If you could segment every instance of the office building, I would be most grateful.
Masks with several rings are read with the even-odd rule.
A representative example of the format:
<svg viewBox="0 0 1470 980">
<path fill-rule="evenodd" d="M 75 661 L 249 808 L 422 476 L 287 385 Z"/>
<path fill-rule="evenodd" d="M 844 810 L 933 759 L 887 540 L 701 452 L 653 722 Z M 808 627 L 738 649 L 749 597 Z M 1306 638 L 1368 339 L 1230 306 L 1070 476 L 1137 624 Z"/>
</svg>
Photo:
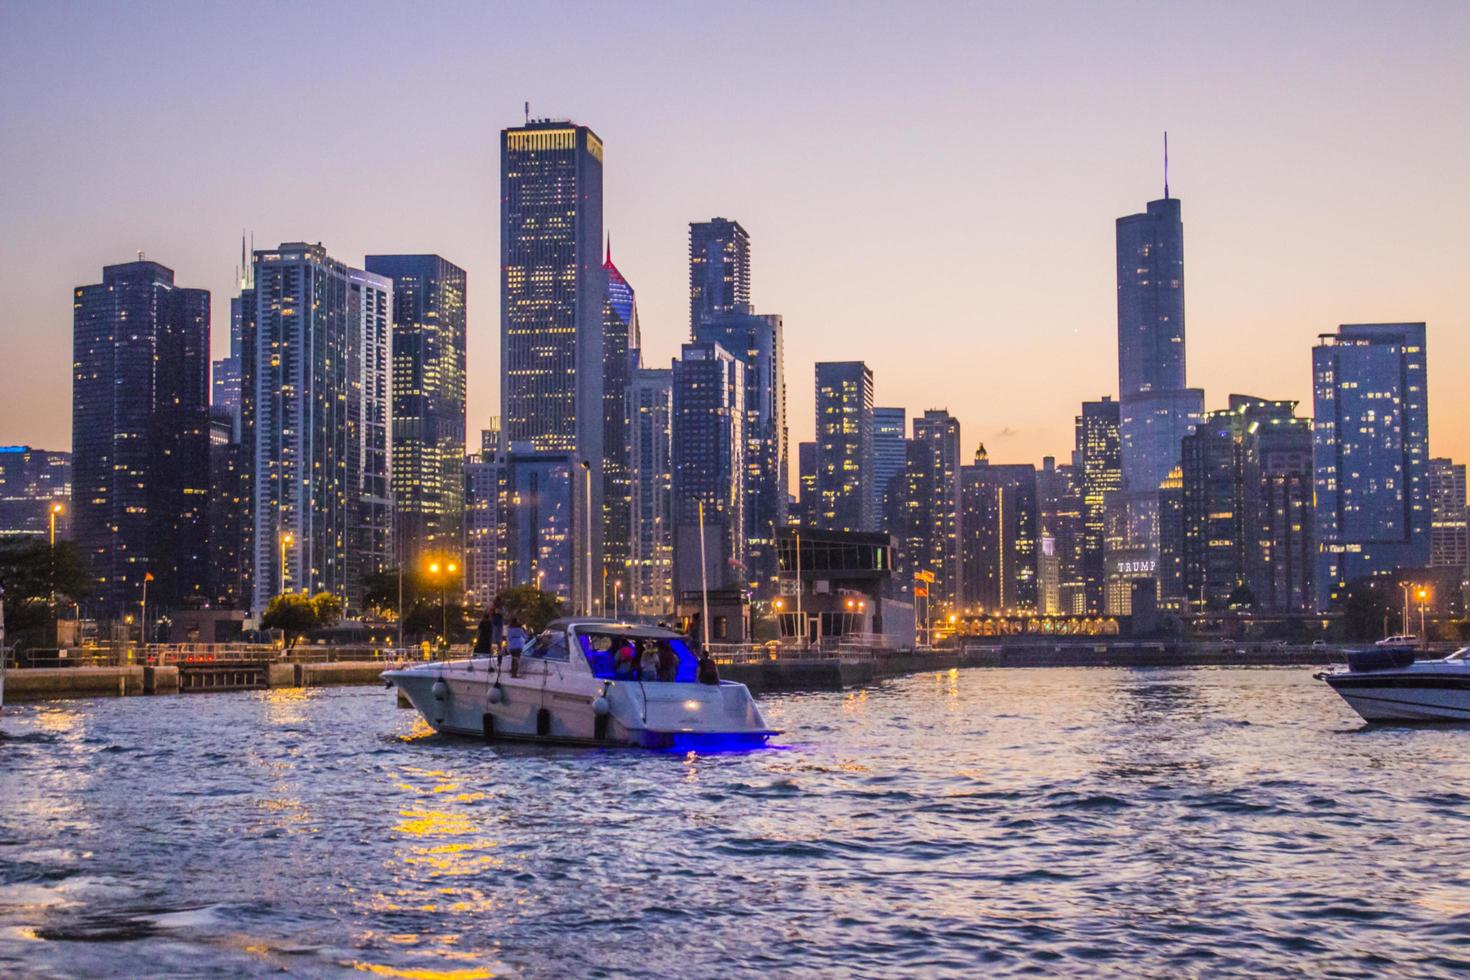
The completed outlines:
<svg viewBox="0 0 1470 980">
<path fill-rule="evenodd" d="M 230 299 L 229 356 L 212 362 L 210 406 L 227 414 L 232 422 L 234 440 L 239 441 L 242 410 L 243 352 L 245 337 L 247 292 L 253 287 L 253 263 L 242 233 L 240 263 L 236 270 L 238 294 Z"/>
<path fill-rule="evenodd" d="M 751 273 L 749 236 L 738 222 L 722 218 L 714 218 L 708 221 L 690 223 L 689 236 L 690 338 L 697 339 L 698 326 L 705 317 L 728 313 L 751 304 Z"/>
<path fill-rule="evenodd" d="M 1074 476 L 1080 493 L 1082 534 L 1080 553 L 1083 591 L 1083 614 L 1090 616 L 1102 615 L 1106 607 L 1105 543 L 1106 535 L 1106 507 L 1109 495 L 1118 491 L 1122 484 L 1118 404 L 1105 395 L 1100 401 L 1084 402 L 1075 422 Z"/>
<path fill-rule="evenodd" d="M 815 516 L 819 511 L 817 485 L 817 471 L 818 461 L 817 444 L 813 442 L 800 442 L 798 446 L 798 513 L 792 517 L 792 524 L 805 524 L 815 526 L 816 522 Z"/>
<path fill-rule="evenodd" d="M 1428 475 L 1431 517 L 1430 566 L 1435 567 L 1459 568 L 1470 574 L 1470 538 L 1467 534 L 1467 493 L 1466 464 L 1457 464 L 1447 458 L 1430 459 Z"/>
<path fill-rule="evenodd" d="M 788 523 L 789 456 L 782 322 L 781 316 L 755 314 L 748 305 L 736 305 L 730 311 L 706 313 L 695 331 L 696 342 L 717 344 L 743 362 L 745 385 L 745 532 L 749 563 L 749 580 L 757 598 L 767 598 L 776 590 L 776 563 L 774 529 Z"/>
<path fill-rule="evenodd" d="M 209 472 L 208 393 L 210 308 L 208 291 L 176 287 L 173 271 L 157 263 L 141 260 L 103 268 L 103 282 L 74 290 L 73 431 L 72 519 L 75 539 L 97 579 L 97 589 L 85 605 L 100 618 L 113 618 L 138 609 L 146 575 L 151 575 L 149 602 L 162 610 L 204 601 L 207 585 L 206 528 Z"/>
<path fill-rule="evenodd" d="M 532 585 L 557 597 L 572 614 L 591 614 L 593 597 L 586 586 L 592 582 L 583 563 L 588 556 L 575 546 L 575 540 L 586 537 L 588 525 L 597 523 L 597 510 L 587 502 L 592 498 L 592 472 L 572 453 L 535 450 L 528 442 L 510 443 L 499 465 L 498 517 L 501 537 L 497 568 L 501 570 L 500 586 Z"/>
<path fill-rule="evenodd" d="M 503 467 L 498 453 L 499 441 L 498 419 L 492 419 L 491 428 L 481 431 L 480 451 L 467 456 L 464 466 L 465 537 L 464 544 L 464 580 L 467 602 L 473 607 L 488 609 L 502 588 L 500 550 L 500 496 Z"/>
<path fill-rule="evenodd" d="M 628 578 L 632 550 L 632 485 L 629 431 L 630 417 L 629 393 L 633 375 L 641 365 L 641 338 L 634 290 L 612 261 L 609 241 L 603 268 L 605 287 L 602 313 L 603 333 L 603 473 L 602 536 L 604 543 L 601 592 L 609 594 Z M 604 594 L 603 603 L 610 606 L 611 600 Z"/>
<path fill-rule="evenodd" d="M 0 539 L 11 537 L 49 538 L 54 518 L 57 539 L 68 539 L 71 534 L 71 453 L 42 450 L 23 445 L 0 446 Z"/>
<path fill-rule="evenodd" d="M 538 453 L 569 453 L 590 479 L 593 515 L 602 513 L 605 408 L 603 313 L 606 283 L 602 268 L 603 144 L 591 129 L 565 121 L 536 120 L 502 131 L 501 220 L 501 419 L 506 444 Z M 602 520 L 595 519 L 589 536 L 579 531 L 570 541 L 575 553 L 568 573 L 601 579 Z M 584 605 L 595 593 L 595 583 L 576 579 L 574 593 Z"/>
<path fill-rule="evenodd" d="M 392 281 L 332 259 L 321 245 L 297 242 L 254 252 L 254 273 L 253 362 L 246 360 L 243 428 L 251 459 L 251 610 L 259 616 L 274 596 L 286 591 L 329 592 L 341 597 L 348 611 L 360 610 L 364 580 L 392 566 L 392 504 L 390 494 Z"/>
<path fill-rule="evenodd" d="M 245 609 L 249 603 L 248 580 L 245 569 L 249 552 L 249 505 L 245 475 L 247 468 L 237 436 L 239 417 L 229 404 L 216 404 L 210 407 L 209 432 L 209 493 L 207 517 L 208 549 L 208 601 L 213 606 L 229 609 Z"/>
<path fill-rule="evenodd" d="M 745 428 L 746 420 L 744 363 L 717 343 L 690 343 L 683 346 L 679 360 L 673 361 L 671 379 L 672 514 L 674 525 L 673 575 L 675 599 L 680 602 L 704 588 L 715 589 L 739 585 L 747 581 L 748 572 L 745 533 Z"/>
<path fill-rule="evenodd" d="M 907 410 L 902 407 L 875 407 L 873 415 L 874 419 L 873 480 L 873 513 L 880 526 L 886 529 L 889 510 L 889 494 L 901 490 L 901 484 L 894 484 L 906 467 Z"/>
<path fill-rule="evenodd" d="M 629 395 L 629 436 L 632 542 L 627 590 L 631 610 L 638 615 L 663 618 L 673 614 L 673 556 L 671 428 L 672 404 L 672 371 L 668 369 L 640 368 L 634 372 Z"/>
<path fill-rule="evenodd" d="M 1081 499 L 1076 486 L 1071 464 L 1057 465 L 1054 457 L 1047 456 L 1036 475 L 1039 530 L 1043 543 L 1042 559 L 1038 563 L 1038 576 L 1040 580 L 1042 613 L 1049 615 L 1082 615 L 1085 611 L 1085 594 L 1082 569 L 1082 531 Z"/>
<path fill-rule="evenodd" d="M 935 612 L 955 610 L 960 596 L 962 568 L 961 557 L 963 528 L 961 490 L 960 428 L 958 420 L 942 409 L 931 409 L 913 420 L 913 441 L 926 448 L 915 457 L 922 464 L 915 489 L 921 496 L 916 513 L 920 525 L 909 530 L 909 542 L 920 546 L 911 556 L 916 570 L 932 573 L 935 578 L 929 590 Z"/>
<path fill-rule="evenodd" d="M 437 255 L 429 254 L 367 255 L 365 270 L 392 281 L 392 478 L 394 518 L 394 566 L 420 570 L 433 561 L 461 554 L 465 537 L 466 274 L 463 269 Z"/>
<path fill-rule="evenodd" d="M 869 531 L 878 525 L 873 510 L 873 456 L 874 434 L 873 373 L 863 362 L 820 362 L 815 365 L 816 390 L 817 496 L 815 513 L 807 511 L 806 518 L 819 527 L 836 530 Z"/>
<path fill-rule="evenodd" d="M 1313 352 L 1315 414 L 1314 435 L 1315 517 L 1318 566 L 1315 582 L 1318 612 L 1337 607 L 1348 584 L 1361 577 L 1392 574 L 1396 569 L 1422 567 L 1429 563 L 1431 529 L 1428 464 L 1429 438 L 1425 333 L 1424 323 L 1343 324 L 1335 334 L 1322 334 Z"/>
</svg>

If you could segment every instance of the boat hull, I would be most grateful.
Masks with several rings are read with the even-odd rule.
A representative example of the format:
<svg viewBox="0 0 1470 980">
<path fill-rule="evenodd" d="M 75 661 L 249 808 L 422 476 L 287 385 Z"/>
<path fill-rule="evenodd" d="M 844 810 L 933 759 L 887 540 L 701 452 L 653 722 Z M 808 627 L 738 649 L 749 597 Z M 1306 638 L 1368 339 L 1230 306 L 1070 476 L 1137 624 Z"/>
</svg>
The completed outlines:
<svg viewBox="0 0 1470 980">
<path fill-rule="evenodd" d="M 520 676 L 511 677 L 508 664 L 499 669 L 493 660 L 385 671 L 382 678 L 400 690 L 436 732 L 484 739 L 592 746 L 614 746 L 703 751 L 761 747 L 776 731 L 767 728 L 745 685 L 722 681 L 718 686 L 682 683 L 603 681 L 542 663 L 523 664 Z"/>
<path fill-rule="evenodd" d="M 1366 721 L 1447 721 L 1470 722 L 1470 676 L 1436 676 L 1414 671 L 1354 673 L 1329 675 L 1326 682 Z"/>
</svg>

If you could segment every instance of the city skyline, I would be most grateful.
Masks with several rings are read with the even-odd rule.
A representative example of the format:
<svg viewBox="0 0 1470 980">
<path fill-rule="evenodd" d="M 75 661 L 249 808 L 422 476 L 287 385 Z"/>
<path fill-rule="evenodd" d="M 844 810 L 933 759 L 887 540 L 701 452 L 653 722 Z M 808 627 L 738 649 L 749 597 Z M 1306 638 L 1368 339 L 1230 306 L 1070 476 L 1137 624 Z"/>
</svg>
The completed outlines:
<svg viewBox="0 0 1470 980">
<path fill-rule="evenodd" d="M 437 88 L 463 85 L 439 119 L 415 123 L 443 152 L 399 162 L 343 162 L 326 132 L 315 146 L 323 178 L 304 183 L 228 138 L 262 111 L 250 104 L 252 73 L 215 72 L 204 55 L 244 62 L 251 38 L 226 39 L 219 18 L 166 7 L 148 25 L 199 47 L 168 74 L 127 53 L 136 28 L 106 14 L 77 19 L 83 49 L 115 34 L 121 43 L 48 91 L 37 60 L 57 52 L 38 31 L 58 18 L 7 6 L 6 77 L 0 119 L 17 138 L 0 149 L 12 233 L 0 249 L 7 273 L 0 285 L 12 347 L 0 388 L 0 442 L 69 449 L 66 380 L 70 286 L 140 250 L 212 293 L 213 323 L 226 325 L 241 228 L 261 242 L 315 240 L 350 264 L 375 251 L 438 251 L 466 267 L 469 284 L 469 431 L 500 412 L 495 137 L 518 122 L 527 96 L 533 115 L 567 116 L 603 136 L 610 170 L 605 226 L 618 240 L 619 266 L 638 286 L 647 364 L 665 364 L 688 334 L 687 224 L 725 215 L 750 231 L 759 308 L 783 313 L 791 379 L 819 360 L 865 360 L 873 367 L 879 404 L 946 409 L 964 424 L 966 459 L 981 440 L 999 463 L 1066 454 L 1077 404 L 1116 390 L 1113 222 L 1162 196 L 1161 131 L 1171 129 L 1171 195 L 1184 200 L 1189 239 L 1189 379 L 1214 411 L 1240 390 L 1310 404 L 1312 342 L 1344 322 L 1428 322 L 1433 456 L 1470 457 L 1470 396 L 1443 370 L 1470 357 L 1464 277 L 1470 185 L 1458 162 L 1469 150 L 1464 106 L 1430 95 L 1462 89 L 1463 66 L 1450 59 L 1461 10 L 1392 27 L 1401 37 L 1371 89 L 1338 50 L 1293 46 L 1319 25 L 1285 12 L 1203 13 L 1183 27 L 1177 51 L 1138 53 L 1140 75 L 1177 70 L 1179 91 L 1164 97 L 1127 72 L 1092 93 L 1069 71 L 1039 95 L 1023 88 L 1068 50 L 1094 60 L 1133 18 L 1088 39 L 1085 10 L 1056 30 L 1054 51 L 1039 50 L 1043 25 L 1030 16 L 931 9 L 906 19 L 859 9 L 832 28 L 849 51 L 874 51 L 889 38 L 878 28 L 897 18 L 912 29 L 875 76 L 857 79 L 827 54 L 775 74 L 815 82 L 803 104 L 757 97 L 773 82 L 758 79 L 713 134 L 658 79 L 683 69 L 693 52 L 666 50 L 643 72 L 612 65 L 547 75 L 512 59 L 489 76 L 469 76 L 460 42 L 425 78 L 383 83 L 329 59 L 321 84 L 394 106 Z M 110 121 L 75 89 L 105 90 L 127 78 L 157 94 L 167 115 L 237 104 L 227 126 L 207 120 L 188 147 L 218 168 L 178 162 L 173 132 L 139 116 Z M 945 29 L 973 39 L 987 23 L 1015 42 L 1015 81 L 980 66 L 959 77 L 961 53 Z M 1371 52 L 1387 15 L 1355 11 L 1333 17 L 1331 39 L 1346 52 Z M 954 210 L 934 212 L 934 188 L 893 188 L 893 173 L 939 167 Z M 792 443 L 811 440 L 812 391 L 791 385 Z M 780 54 L 754 16 L 732 30 L 729 41 Z M 587 7 L 568 49 L 586 49 L 611 21 Z M 664 30 L 693 44 L 710 30 L 681 13 Z M 289 63 L 294 48 L 276 41 L 262 48 L 261 74 Z M 78 133 L 116 146 L 106 163 L 74 148 Z M 1087 121 L 1090 102 L 1142 99 L 1125 119 L 1113 109 Z M 934 130 L 934 120 L 965 108 L 977 124 Z M 1225 31 L 1240 44 L 1201 51 L 1207 28 Z M 894 331 L 928 330 L 932 348 L 894 342 Z M 918 79 L 920 41 L 932 45 L 937 71 Z M 494 18 L 512 33 L 536 25 L 510 10 Z M 402 31 L 442 28 L 445 9 Z M 1242 82 L 1233 70 L 1245 58 L 1262 77 Z M 215 329 L 212 355 L 227 354 L 227 330 Z M 802 12 L 793 30 L 814 28 L 818 14 Z M 364 211 L 350 202 L 366 193 L 381 205 Z M 1236 99 L 1228 111 L 1214 104 L 1227 89 Z M 935 379 L 935 362 L 962 366 Z M 618 87 L 658 96 L 628 100 Z M 495 16 L 461 9 L 463 20 Z"/>
</svg>

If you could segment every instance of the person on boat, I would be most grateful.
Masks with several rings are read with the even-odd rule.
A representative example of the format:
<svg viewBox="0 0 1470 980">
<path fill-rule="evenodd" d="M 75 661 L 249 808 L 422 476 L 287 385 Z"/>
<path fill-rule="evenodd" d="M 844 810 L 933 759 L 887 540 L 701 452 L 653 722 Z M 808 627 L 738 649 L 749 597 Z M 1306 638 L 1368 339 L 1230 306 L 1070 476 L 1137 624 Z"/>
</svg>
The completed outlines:
<svg viewBox="0 0 1470 980">
<path fill-rule="evenodd" d="M 509 621 L 507 632 L 507 645 L 511 660 L 511 677 L 518 677 L 521 657 L 524 648 L 526 637 L 525 631 L 516 617 L 512 616 Z"/>
<path fill-rule="evenodd" d="M 624 639 L 618 647 L 614 655 L 614 673 L 616 678 L 627 680 L 637 679 L 636 674 L 637 654 L 631 641 Z"/>
<path fill-rule="evenodd" d="M 698 673 L 697 678 L 699 683 L 709 685 L 719 685 L 720 681 L 717 665 L 708 651 L 701 650 L 698 662 Z"/>
<path fill-rule="evenodd" d="M 487 612 L 482 617 L 477 627 L 476 636 L 473 652 L 476 656 L 489 656 L 494 650 L 494 643 L 492 639 L 493 629 L 491 615 Z"/>
<path fill-rule="evenodd" d="M 655 681 L 661 679 L 659 672 L 660 668 L 660 661 L 658 653 L 653 644 L 645 644 L 640 659 L 640 676 L 643 681 Z"/>
<path fill-rule="evenodd" d="M 490 613 L 491 635 L 491 649 L 496 652 L 500 651 L 505 631 L 505 618 L 502 603 L 497 599 L 493 605 Z"/>
<path fill-rule="evenodd" d="M 677 674 L 678 659 L 669 643 L 665 642 L 659 644 L 657 656 L 657 677 L 660 682 L 672 682 L 676 680 Z"/>
</svg>

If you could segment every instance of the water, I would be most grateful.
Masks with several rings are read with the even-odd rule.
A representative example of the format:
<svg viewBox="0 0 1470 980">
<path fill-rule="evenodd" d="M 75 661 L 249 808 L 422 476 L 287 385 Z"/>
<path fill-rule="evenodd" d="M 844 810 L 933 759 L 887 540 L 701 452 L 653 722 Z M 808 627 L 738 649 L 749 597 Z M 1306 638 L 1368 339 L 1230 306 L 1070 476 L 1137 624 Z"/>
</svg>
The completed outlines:
<svg viewBox="0 0 1470 980">
<path fill-rule="evenodd" d="M 969 670 L 923 674 L 859 690 L 766 698 L 767 719 L 791 732 L 783 749 L 709 757 L 488 746 L 433 736 L 381 688 L 316 689 L 12 706 L 0 721 L 0 975 L 270 974 L 434 977 L 792 973 L 1069 973 L 1147 975 L 1291 972 L 1465 975 L 1470 961 L 1470 729 L 1366 727 L 1306 670 Z"/>
</svg>

